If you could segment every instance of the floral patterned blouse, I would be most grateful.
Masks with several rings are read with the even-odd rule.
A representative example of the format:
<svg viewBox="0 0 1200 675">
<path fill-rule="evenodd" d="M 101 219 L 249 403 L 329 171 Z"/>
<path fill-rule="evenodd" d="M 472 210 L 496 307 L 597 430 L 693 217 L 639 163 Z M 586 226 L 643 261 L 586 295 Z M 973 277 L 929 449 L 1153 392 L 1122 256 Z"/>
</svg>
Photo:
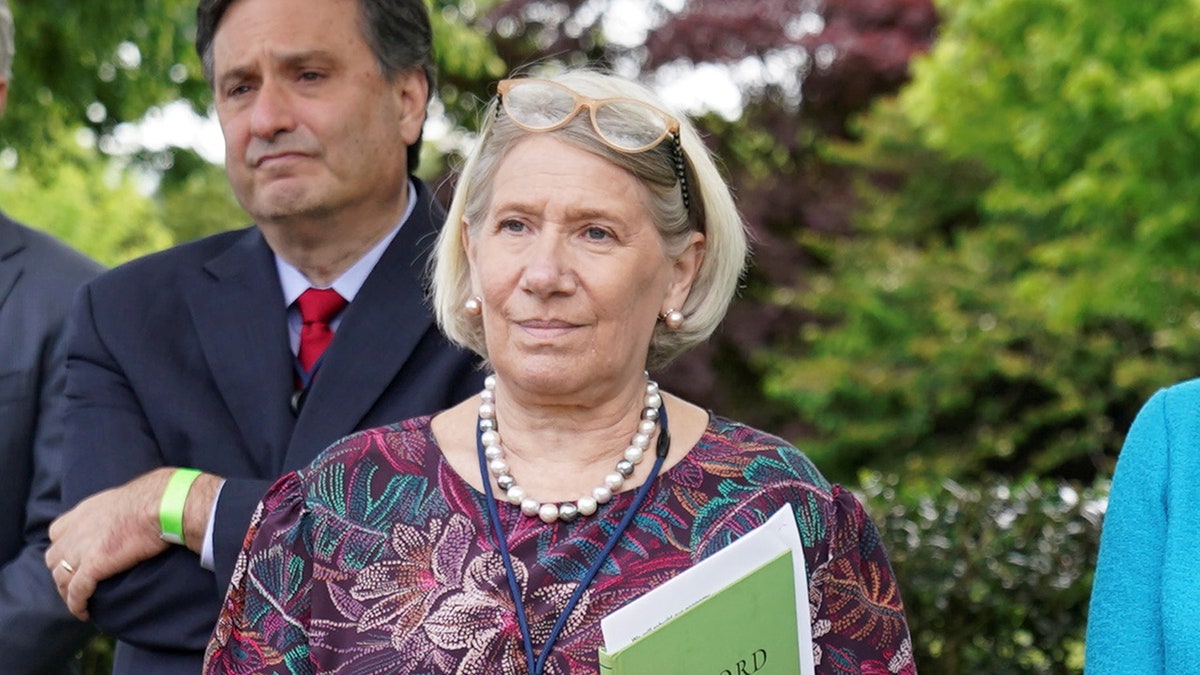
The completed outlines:
<svg viewBox="0 0 1200 675">
<path fill-rule="evenodd" d="M 431 431 L 428 416 L 351 435 L 323 453 L 309 468 L 283 477 L 268 491 L 253 520 L 206 657 L 205 673 L 370 673 L 490 675 L 526 673 L 523 644 L 506 575 L 489 523 L 483 494 L 468 485 L 445 461 Z M 909 634 L 898 589 L 877 531 L 854 496 L 839 486 L 831 486 L 800 451 L 774 436 L 712 416 L 705 433 L 684 459 L 656 479 L 642 508 L 571 615 L 546 664 L 546 675 L 596 675 L 601 618 L 708 556 L 766 520 L 785 503 L 792 503 L 805 549 L 817 673 L 915 673 Z M 635 497 L 626 490 L 591 516 L 548 525 L 504 501 L 498 504 L 537 653 L 575 587 Z"/>
</svg>

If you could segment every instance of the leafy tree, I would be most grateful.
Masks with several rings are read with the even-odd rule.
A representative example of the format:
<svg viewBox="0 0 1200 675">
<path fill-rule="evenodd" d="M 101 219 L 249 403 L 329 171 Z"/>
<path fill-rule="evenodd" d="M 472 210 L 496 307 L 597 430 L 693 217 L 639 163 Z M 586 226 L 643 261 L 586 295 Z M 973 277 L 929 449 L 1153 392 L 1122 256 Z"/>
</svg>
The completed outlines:
<svg viewBox="0 0 1200 675">
<path fill-rule="evenodd" d="M 820 438 L 812 447 L 819 462 L 846 474 L 868 463 L 918 475 L 976 476 L 985 471 L 1090 478 L 1108 471 L 1132 415 L 1153 389 L 1191 374 L 1198 359 L 1200 253 L 1190 244 L 1200 209 L 1196 108 L 1200 94 L 1200 37 L 1184 29 L 1200 11 L 1189 3 L 1138 4 L 971 0 L 947 6 L 939 40 L 927 58 L 916 59 L 913 82 L 894 101 L 878 106 L 862 123 L 864 142 L 838 149 L 842 158 L 874 180 L 863 193 L 870 204 L 857 221 L 861 235 L 850 241 L 820 238 L 829 271 L 787 304 L 837 320 L 806 330 L 804 355 L 776 349 L 768 357 L 771 391 L 814 422 Z"/>
<path fill-rule="evenodd" d="M 35 173 L 22 167 L 0 170 L 0 201 L 8 215 L 59 236 L 102 263 L 112 265 L 136 256 L 162 249 L 172 243 L 172 233 L 160 223 L 154 202 L 139 191 L 134 175 L 116 167 L 93 152 L 78 149 L 70 155 L 61 153 L 53 171 Z"/>
<path fill-rule="evenodd" d="M 80 127 L 92 130 L 104 149 L 116 125 L 139 120 L 149 107 L 181 98 L 203 101 L 208 89 L 199 74 L 199 63 L 191 47 L 195 0 L 134 0 L 116 3 L 57 0 L 15 0 L 10 3 L 16 27 L 17 50 L 9 102 L 0 132 L 0 145 L 15 149 L 24 162 L 39 163 L 46 149 L 66 139 Z"/>
</svg>

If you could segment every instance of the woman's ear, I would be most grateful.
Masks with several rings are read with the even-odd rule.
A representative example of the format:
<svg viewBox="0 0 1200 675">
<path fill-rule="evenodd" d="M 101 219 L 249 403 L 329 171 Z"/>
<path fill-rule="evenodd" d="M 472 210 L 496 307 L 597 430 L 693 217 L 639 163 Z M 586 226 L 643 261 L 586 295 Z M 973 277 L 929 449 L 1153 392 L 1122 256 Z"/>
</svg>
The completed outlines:
<svg viewBox="0 0 1200 675">
<path fill-rule="evenodd" d="M 667 308 L 679 310 L 683 307 L 702 266 L 706 250 L 706 241 L 704 233 L 693 232 L 685 249 L 673 259 L 672 270 L 672 279 L 665 300 Z"/>
<path fill-rule="evenodd" d="M 468 220 L 464 218 L 460 224 L 460 234 L 462 249 L 463 250 L 468 271 L 470 283 L 470 296 L 481 296 L 481 288 L 478 282 L 475 260 L 475 241 L 470 232 L 470 225 Z"/>
</svg>

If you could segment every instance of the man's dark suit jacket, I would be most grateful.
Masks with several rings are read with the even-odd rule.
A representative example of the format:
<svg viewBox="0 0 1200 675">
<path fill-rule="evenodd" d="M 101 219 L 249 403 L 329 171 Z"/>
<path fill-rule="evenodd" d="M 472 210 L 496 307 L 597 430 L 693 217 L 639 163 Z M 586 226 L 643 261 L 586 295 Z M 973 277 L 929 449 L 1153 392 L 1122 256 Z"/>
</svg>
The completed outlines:
<svg viewBox="0 0 1200 675">
<path fill-rule="evenodd" d="M 197 673 L 252 512 L 273 480 L 312 461 L 321 450 L 348 433 L 443 409 L 478 392 L 482 381 L 475 356 L 454 347 L 438 332 L 425 298 L 424 268 L 444 215 L 425 186 L 417 182 L 419 202 L 348 307 L 298 417 L 289 407 L 294 381 L 285 306 L 273 255 L 257 227 L 220 234 L 133 261 L 99 277 L 83 289 L 72 316 L 76 326 L 68 357 L 68 463 L 64 480 L 64 502 L 68 505 L 161 466 L 192 467 L 227 478 L 217 504 L 214 531 L 215 574 L 200 568 L 197 555 L 179 546 L 101 584 L 88 606 L 94 623 L 119 639 L 113 673 Z"/>
<path fill-rule="evenodd" d="M 0 601 L 0 671 L 7 673 L 67 673 L 67 663 L 94 629 L 72 617 L 59 597 L 43 561 L 49 524 L 59 509 L 59 473 L 62 456 L 62 411 L 66 346 L 65 326 L 72 298 L 79 286 L 100 272 L 100 266 L 43 233 L 23 227 L 0 213 L 0 468 Z"/>
</svg>

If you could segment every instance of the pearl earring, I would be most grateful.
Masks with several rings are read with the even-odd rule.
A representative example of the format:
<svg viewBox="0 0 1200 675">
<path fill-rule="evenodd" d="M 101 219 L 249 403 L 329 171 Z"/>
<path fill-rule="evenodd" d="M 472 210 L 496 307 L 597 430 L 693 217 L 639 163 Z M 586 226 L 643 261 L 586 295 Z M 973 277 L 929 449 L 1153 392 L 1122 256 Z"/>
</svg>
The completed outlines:
<svg viewBox="0 0 1200 675">
<path fill-rule="evenodd" d="M 673 330 L 677 330 L 681 328 L 685 318 L 683 313 L 673 308 L 671 308 L 664 311 L 660 316 L 667 328 Z"/>
<path fill-rule="evenodd" d="M 463 304 L 463 309 L 465 314 L 471 317 L 477 317 L 481 315 L 482 311 L 482 299 L 478 296 L 473 296 L 465 301 Z"/>
</svg>

